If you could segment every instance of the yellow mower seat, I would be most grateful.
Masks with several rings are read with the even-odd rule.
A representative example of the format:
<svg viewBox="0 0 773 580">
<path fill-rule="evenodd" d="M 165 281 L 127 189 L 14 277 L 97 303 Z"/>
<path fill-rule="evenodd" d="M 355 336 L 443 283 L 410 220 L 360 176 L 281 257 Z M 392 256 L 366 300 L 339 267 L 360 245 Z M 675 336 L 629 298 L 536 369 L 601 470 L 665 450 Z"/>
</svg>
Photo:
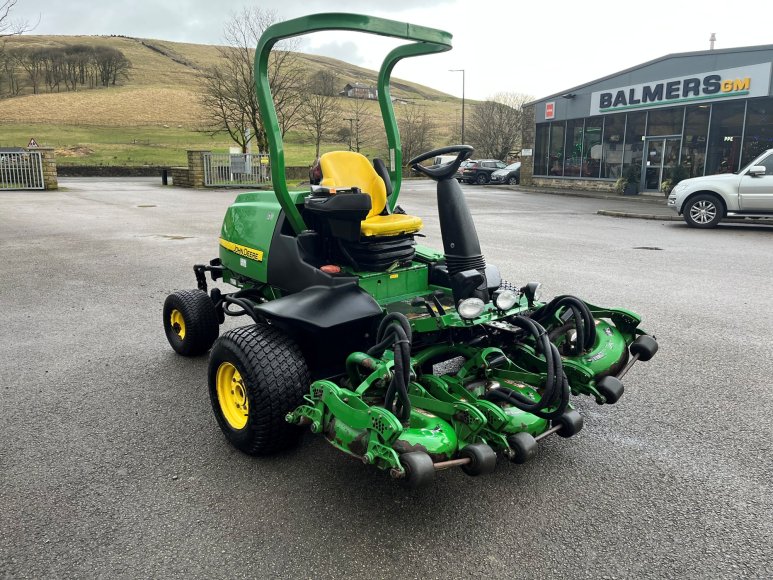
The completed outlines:
<svg viewBox="0 0 773 580">
<path fill-rule="evenodd" d="M 348 151 L 336 151 L 323 154 L 320 158 L 320 166 L 322 174 L 321 186 L 332 188 L 357 187 L 365 194 L 370 195 L 372 207 L 365 220 L 361 221 L 361 235 L 366 236 L 393 236 L 414 233 L 421 230 L 423 223 L 419 217 L 402 214 L 379 215 L 384 211 L 387 201 L 386 186 L 384 181 L 377 173 L 366 157 L 359 153 Z"/>
</svg>

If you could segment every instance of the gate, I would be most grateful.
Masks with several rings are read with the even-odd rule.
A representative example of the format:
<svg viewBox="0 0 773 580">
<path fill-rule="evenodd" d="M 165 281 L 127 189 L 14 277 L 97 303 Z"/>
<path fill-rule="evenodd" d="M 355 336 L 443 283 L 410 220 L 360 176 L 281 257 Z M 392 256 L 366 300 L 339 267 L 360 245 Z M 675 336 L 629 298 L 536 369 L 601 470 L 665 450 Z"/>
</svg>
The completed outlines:
<svg viewBox="0 0 773 580">
<path fill-rule="evenodd" d="M 203 156 L 204 172 L 204 185 L 210 187 L 252 187 L 268 184 L 272 181 L 268 154 L 220 154 L 205 152 Z"/>
<path fill-rule="evenodd" d="M 41 152 L 20 151 L 22 152 L 0 152 L 0 190 L 26 190 L 35 189 L 40 190 L 44 189 L 42 158 Z"/>
</svg>

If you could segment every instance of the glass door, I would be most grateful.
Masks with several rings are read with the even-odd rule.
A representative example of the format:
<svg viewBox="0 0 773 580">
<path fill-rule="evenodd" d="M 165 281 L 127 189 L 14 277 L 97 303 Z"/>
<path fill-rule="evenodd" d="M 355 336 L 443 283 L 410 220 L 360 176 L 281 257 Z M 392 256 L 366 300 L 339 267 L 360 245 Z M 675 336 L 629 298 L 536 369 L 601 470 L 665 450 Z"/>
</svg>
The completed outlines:
<svg viewBox="0 0 773 580">
<path fill-rule="evenodd" d="M 680 145 L 681 141 L 680 137 L 660 137 L 656 138 L 647 138 L 645 142 L 645 153 L 643 162 L 644 166 L 643 171 L 644 191 L 656 192 L 660 190 L 660 186 L 663 180 L 669 179 L 674 168 L 678 163 Z"/>
</svg>

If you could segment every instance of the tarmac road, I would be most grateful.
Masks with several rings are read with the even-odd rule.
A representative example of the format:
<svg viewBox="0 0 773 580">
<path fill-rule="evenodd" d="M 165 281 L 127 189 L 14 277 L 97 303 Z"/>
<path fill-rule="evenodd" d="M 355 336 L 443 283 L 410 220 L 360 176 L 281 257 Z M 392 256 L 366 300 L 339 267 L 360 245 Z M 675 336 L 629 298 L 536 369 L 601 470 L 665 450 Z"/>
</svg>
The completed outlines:
<svg viewBox="0 0 773 580">
<path fill-rule="evenodd" d="M 573 439 L 547 438 L 534 461 L 524 466 L 501 465 L 494 475 L 469 479 L 459 469 L 441 473 L 431 490 L 407 494 L 384 474 L 343 456 L 311 434 L 295 452 L 266 459 L 251 458 L 229 448 L 214 421 L 206 388 L 206 358 L 182 359 L 168 347 L 161 325 L 161 306 L 168 292 L 195 286 L 191 266 L 216 256 L 220 219 L 234 192 L 181 190 L 140 179 L 61 179 L 65 192 L 0 192 L 0 242 L 4 270 L 0 282 L 0 578 L 98 577 L 233 578 L 249 577 L 340 578 L 769 578 L 773 576 L 773 406 L 770 291 L 773 268 L 773 227 L 729 224 L 710 231 L 689 230 L 683 223 L 618 219 L 595 215 L 597 210 L 631 202 L 539 195 L 489 187 L 465 187 L 486 256 L 512 282 L 542 281 L 548 295 L 570 292 L 598 305 L 625 306 L 643 315 L 645 328 L 658 337 L 662 349 L 652 362 L 636 365 L 626 378 L 626 393 L 617 405 L 601 407 L 586 399 L 575 402 L 586 418 L 585 429 Z M 426 243 L 441 248 L 434 194 L 421 182 L 408 182 L 400 205 L 425 219 Z"/>
</svg>

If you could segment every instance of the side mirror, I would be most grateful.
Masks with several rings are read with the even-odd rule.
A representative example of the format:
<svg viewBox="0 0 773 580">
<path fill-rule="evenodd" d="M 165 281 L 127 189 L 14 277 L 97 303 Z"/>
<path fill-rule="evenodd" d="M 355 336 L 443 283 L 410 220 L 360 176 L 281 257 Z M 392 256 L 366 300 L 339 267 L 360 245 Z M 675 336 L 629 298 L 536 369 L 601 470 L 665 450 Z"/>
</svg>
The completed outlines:
<svg viewBox="0 0 773 580">
<path fill-rule="evenodd" d="M 758 177 L 766 175 L 766 167 L 761 165 L 751 166 L 747 173 L 750 177 Z"/>
</svg>

